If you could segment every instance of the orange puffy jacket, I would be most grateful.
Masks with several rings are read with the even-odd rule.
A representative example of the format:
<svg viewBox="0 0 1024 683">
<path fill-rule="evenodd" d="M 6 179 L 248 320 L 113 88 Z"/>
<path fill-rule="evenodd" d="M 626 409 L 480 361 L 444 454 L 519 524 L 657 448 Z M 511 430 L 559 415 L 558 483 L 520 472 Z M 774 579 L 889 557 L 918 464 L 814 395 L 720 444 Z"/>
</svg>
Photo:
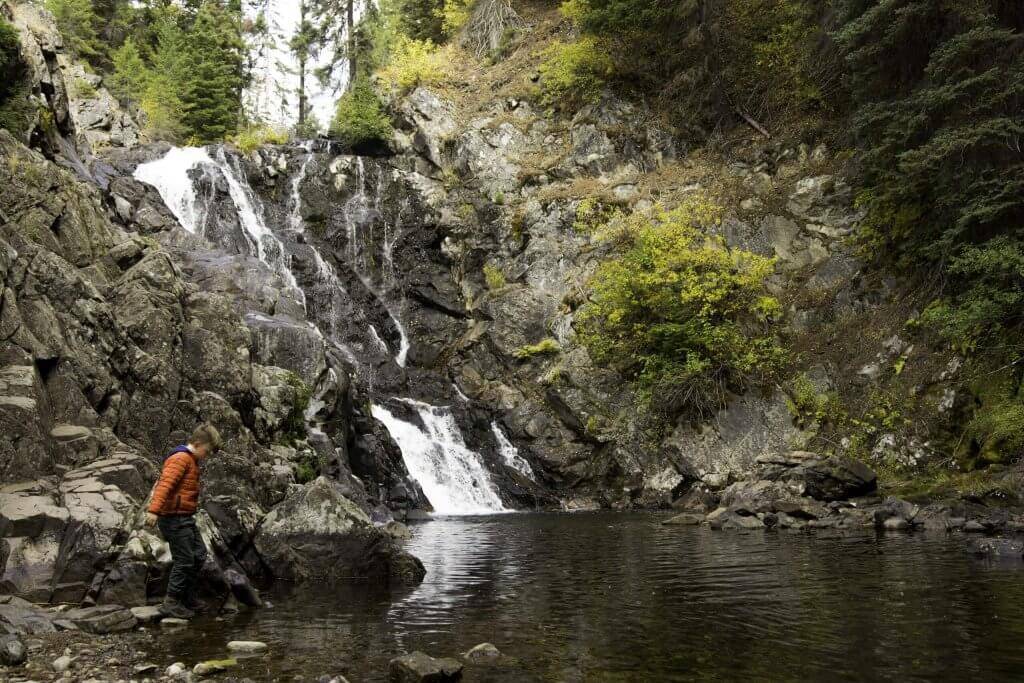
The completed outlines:
<svg viewBox="0 0 1024 683">
<path fill-rule="evenodd" d="M 192 453 L 186 450 L 173 453 L 165 462 L 159 479 L 154 489 L 148 512 L 164 516 L 194 514 L 197 510 L 200 491 L 200 484 L 199 480 L 200 468 Z"/>
</svg>

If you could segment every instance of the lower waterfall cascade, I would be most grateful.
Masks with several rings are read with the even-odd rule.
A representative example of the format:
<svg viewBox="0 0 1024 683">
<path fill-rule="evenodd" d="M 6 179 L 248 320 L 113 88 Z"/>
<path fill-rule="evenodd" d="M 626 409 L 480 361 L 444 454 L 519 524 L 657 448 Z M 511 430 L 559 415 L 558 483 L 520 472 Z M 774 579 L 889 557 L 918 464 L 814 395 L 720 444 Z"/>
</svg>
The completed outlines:
<svg viewBox="0 0 1024 683">
<path fill-rule="evenodd" d="M 388 409 L 376 404 L 372 407 L 373 416 L 384 424 L 401 449 L 410 474 L 420 485 L 436 513 L 442 515 L 465 515 L 507 512 L 479 456 L 467 448 L 450 410 L 409 399 L 399 399 L 415 409 L 424 425 L 423 430 L 394 416 Z"/>
</svg>

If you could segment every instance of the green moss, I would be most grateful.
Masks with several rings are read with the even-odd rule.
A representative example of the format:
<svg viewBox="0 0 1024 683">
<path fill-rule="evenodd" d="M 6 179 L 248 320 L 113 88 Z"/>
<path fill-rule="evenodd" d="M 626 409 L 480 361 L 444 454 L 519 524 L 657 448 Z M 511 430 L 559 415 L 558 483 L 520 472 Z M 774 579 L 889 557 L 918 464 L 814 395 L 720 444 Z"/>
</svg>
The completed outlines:
<svg viewBox="0 0 1024 683">
<path fill-rule="evenodd" d="M 508 284 L 504 273 L 500 268 L 490 263 L 486 263 L 483 268 L 484 277 L 488 288 L 492 290 L 501 290 Z"/>
<path fill-rule="evenodd" d="M 294 398 L 291 408 L 282 428 L 282 438 L 285 443 L 291 445 L 306 438 L 307 434 L 306 415 L 312 394 L 312 389 L 297 374 L 289 373 L 287 381 L 294 391 Z"/>
<path fill-rule="evenodd" d="M 836 393 L 832 392 L 819 392 L 808 376 L 804 373 L 800 373 L 785 385 L 787 407 L 797 423 L 802 429 L 815 424 L 822 424 L 826 423 L 839 424 L 844 421 L 846 415 Z"/>
<path fill-rule="evenodd" d="M 554 338 L 545 338 L 536 344 L 524 346 L 513 352 L 514 357 L 521 360 L 529 359 L 535 357 L 545 355 L 551 355 L 559 353 L 561 350 L 559 343 Z"/>
</svg>

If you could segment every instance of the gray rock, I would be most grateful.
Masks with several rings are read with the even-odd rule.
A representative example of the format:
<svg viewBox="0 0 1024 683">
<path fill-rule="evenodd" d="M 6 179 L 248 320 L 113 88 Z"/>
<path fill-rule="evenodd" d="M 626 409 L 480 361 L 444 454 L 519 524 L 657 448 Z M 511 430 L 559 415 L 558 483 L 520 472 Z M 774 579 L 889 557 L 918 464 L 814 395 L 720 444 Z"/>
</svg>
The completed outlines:
<svg viewBox="0 0 1024 683">
<path fill-rule="evenodd" d="M 457 660 L 449 658 L 437 659 L 429 656 L 422 652 L 417 652 L 392 659 L 389 664 L 388 673 L 388 683 L 446 683 L 462 680 L 463 664 Z"/>
<path fill-rule="evenodd" d="M 105 605 L 101 606 L 77 608 L 63 612 L 62 617 L 72 623 L 78 628 L 89 633 L 100 635 L 125 631 L 133 629 L 137 624 L 137 619 L 129 609 L 116 605 Z"/>
<path fill-rule="evenodd" d="M 425 573 L 421 562 L 399 548 L 386 532 L 374 526 L 366 513 L 345 496 L 339 483 L 321 477 L 305 487 L 294 489 L 285 500 L 267 515 L 255 539 L 256 549 L 275 577 L 289 580 L 326 582 L 359 578 L 369 578 L 401 584 L 418 584 Z"/>
<path fill-rule="evenodd" d="M 237 660 L 233 659 L 225 659 L 223 660 L 210 660 L 198 663 L 193 667 L 192 672 L 195 676 L 204 677 L 227 671 L 238 664 Z"/>
<path fill-rule="evenodd" d="M 8 634 L 0 636 L 0 665 L 9 666 L 19 666 L 25 663 L 27 659 L 27 650 L 24 643 L 17 635 Z"/>
<path fill-rule="evenodd" d="M 1005 538 L 976 538 L 971 540 L 968 547 L 970 553 L 975 555 L 1001 559 L 1010 559 L 1019 560 L 1024 558 L 1024 541 Z"/>
<path fill-rule="evenodd" d="M 267 644 L 259 641 L 231 641 L 227 643 L 227 649 L 232 652 L 245 653 L 256 653 L 266 651 L 268 648 Z"/>
<path fill-rule="evenodd" d="M 143 624 L 154 623 L 160 620 L 162 616 L 159 606 L 138 606 L 130 608 L 132 615 L 136 618 L 138 622 Z"/>
<path fill-rule="evenodd" d="M 51 668 L 57 673 L 63 673 L 71 668 L 75 660 L 67 655 L 63 655 L 55 659 L 51 664 Z"/>
<path fill-rule="evenodd" d="M 699 525 L 705 521 L 705 516 L 703 515 L 691 513 L 684 513 L 665 520 L 661 523 L 664 525 L 689 526 Z"/>
<path fill-rule="evenodd" d="M 496 646 L 490 643 L 485 642 L 477 645 L 472 648 L 465 654 L 465 658 L 470 661 L 489 660 L 500 658 L 502 654 Z"/>
</svg>

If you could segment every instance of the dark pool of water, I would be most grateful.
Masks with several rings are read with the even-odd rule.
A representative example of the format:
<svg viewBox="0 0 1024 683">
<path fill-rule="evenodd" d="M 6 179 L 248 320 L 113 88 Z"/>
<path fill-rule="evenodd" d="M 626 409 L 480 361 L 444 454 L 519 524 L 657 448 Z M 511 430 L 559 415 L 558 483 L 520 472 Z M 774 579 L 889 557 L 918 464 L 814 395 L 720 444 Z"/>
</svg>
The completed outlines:
<svg viewBox="0 0 1024 683">
<path fill-rule="evenodd" d="M 981 562 L 966 555 L 964 537 L 920 534 L 854 535 L 713 532 L 702 528 L 663 527 L 657 514 L 589 514 L 530 514 L 439 520 L 416 525 L 408 548 L 423 560 L 429 575 L 418 589 L 390 593 L 364 585 L 327 589 L 315 586 L 268 594 L 274 608 L 219 621 L 199 620 L 190 631 L 162 635 L 154 658 L 167 663 L 224 657 L 227 640 L 252 639 L 268 642 L 271 654 L 245 661 L 237 674 L 265 680 L 343 673 L 354 683 L 385 680 L 389 659 L 417 648 L 436 656 L 456 655 L 485 640 L 494 643 L 512 660 L 506 665 L 469 672 L 468 681 L 900 680 L 1021 680 L 1024 675 L 1024 566 Z"/>
</svg>

